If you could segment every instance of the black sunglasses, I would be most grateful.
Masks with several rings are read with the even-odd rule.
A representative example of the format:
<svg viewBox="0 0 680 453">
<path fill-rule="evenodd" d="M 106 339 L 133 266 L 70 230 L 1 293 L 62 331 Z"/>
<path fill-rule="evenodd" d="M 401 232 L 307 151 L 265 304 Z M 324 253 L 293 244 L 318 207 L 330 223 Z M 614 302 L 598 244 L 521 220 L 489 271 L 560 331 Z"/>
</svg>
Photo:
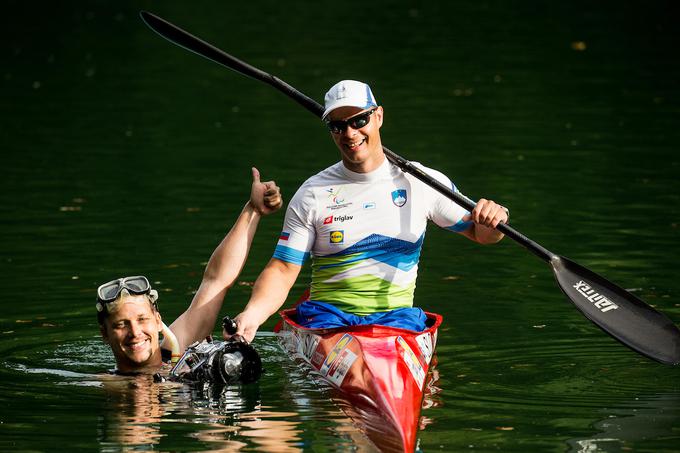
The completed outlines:
<svg viewBox="0 0 680 453">
<path fill-rule="evenodd" d="M 143 276 L 130 276 L 113 280 L 102 285 L 97 289 L 98 302 L 109 303 L 114 301 L 125 287 L 132 295 L 150 294 L 151 288 L 148 279 Z"/>
<path fill-rule="evenodd" d="M 360 129 L 366 126 L 370 121 L 370 115 L 376 111 L 375 108 L 365 112 L 361 113 L 350 118 L 346 120 L 325 121 L 330 131 L 335 134 L 339 134 L 345 131 L 348 125 L 354 129 Z"/>
</svg>

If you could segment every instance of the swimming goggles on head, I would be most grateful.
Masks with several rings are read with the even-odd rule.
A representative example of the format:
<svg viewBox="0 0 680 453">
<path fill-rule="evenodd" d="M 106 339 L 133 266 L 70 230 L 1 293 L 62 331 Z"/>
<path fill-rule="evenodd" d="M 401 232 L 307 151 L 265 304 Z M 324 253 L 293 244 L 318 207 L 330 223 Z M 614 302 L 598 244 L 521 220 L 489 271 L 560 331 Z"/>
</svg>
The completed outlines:
<svg viewBox="0 0 680 453">
<path fill-rule="evenodd" d="M 375 108 L 370 110 L 356 115 L 346 120 L 341 120 L 325 121 L 330 131 L 334 134 L 339 134 L 345 131 L 348 125 L 353 129 L 357 130 L 362 128 L 369 124 L 370 120 L 370 115 L 374 113 L 376 109 Z"/>
<path fill-rule="evenodd" d="M 103 311 L 103 304 L 110 303 L 117 299 L 124 288 L 131 294 L 136 295 L 149 294 L 152 292 L 150 284 L 147 278 L 143 276 L 132 276 L 121 278 L 102 284 L 97 290 L 97 307 L 98 311 Z"/>
</svg>

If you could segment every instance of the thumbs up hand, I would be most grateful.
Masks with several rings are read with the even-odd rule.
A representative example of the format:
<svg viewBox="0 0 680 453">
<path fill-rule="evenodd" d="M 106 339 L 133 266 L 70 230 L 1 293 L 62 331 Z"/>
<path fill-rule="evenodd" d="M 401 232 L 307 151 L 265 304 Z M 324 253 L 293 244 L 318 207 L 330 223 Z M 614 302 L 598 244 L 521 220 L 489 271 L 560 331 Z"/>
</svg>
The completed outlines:
<svg viewBox="0 0 680 453">
<path fill-rule="evenodd" d="M 261 182 L 259 170 L 253 166 L 252 171 L 253 180 L 252 184 L 250 202 L 254 209 L 262 215 L 268 215 L 280 209 L 283 204 L 283 202 L 279 188 L 274 181 Z"/>
</svg>

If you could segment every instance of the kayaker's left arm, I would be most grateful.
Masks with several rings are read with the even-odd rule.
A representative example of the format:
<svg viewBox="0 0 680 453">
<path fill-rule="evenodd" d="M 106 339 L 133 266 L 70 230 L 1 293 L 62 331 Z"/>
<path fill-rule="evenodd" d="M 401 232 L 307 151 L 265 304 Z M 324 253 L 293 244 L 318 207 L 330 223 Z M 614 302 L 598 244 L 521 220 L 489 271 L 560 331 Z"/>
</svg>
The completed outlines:
<svg viewBox="0 0 680 453">
<path fill-rule="evenodd" d="M 500 241 L 505 236 L 496 229 L 499 223 L 507 223 L 509 219 L 509 211 L 501 205 L 491 200 L 482 198 L 476 203 L 471 213 L 462 207 L 433 189 L 425 192 L 426 201 L 431 208 L 428 214 L 428 218 L 444 229 L 462 234 L 469 239 L 481 244 L 492 244 Z M 445 186 L 451 187 L 453 191 L 458 192 L 457 188 L 447 176 L 435 170 L 426 168 L 416 164 L 424 171 Z"/>
<path fill-rule="evenodd" d="M 472 223 L 471 227 L 461 232 L 465 236 L 472 240 L 481 244 L 491 244 L 499 242 L 505 235 L 495 228 L 501 223 L 508 223 L 509 217 L 509 211 L 501 205 L 493 201 L 482 198 L 477 203 L 472 212 L 464 217 L 463 221 Z"/>
<path fill-rule="evenodd" d="M 253 180 L 250 201 L 246 204 L 234 225 L 214 251 L 206 267 L 200 286 L 187 310 L 174 321 L 170 328 L 177 338 L 181 351 L 185 350 L 188 345 L 209 335 L 213 329 L 227 291 L 234 283 L 244 265 L 261 216 L 277 211 L 283 205 L 279 189 L 274 182 L 260 182 L 258 169 L 253 168 Z"/>
</svg>

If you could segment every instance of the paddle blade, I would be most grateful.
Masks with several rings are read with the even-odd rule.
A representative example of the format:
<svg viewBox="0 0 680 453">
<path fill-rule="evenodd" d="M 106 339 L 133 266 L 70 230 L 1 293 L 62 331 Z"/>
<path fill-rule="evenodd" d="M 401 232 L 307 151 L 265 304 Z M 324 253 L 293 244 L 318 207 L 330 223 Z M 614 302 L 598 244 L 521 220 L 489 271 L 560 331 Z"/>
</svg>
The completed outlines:
<svg viewBox="0 0 680 453">
<path fill-rule="evenodd" d="M 167 40 L 177 45 L 212 61 L 249 76 L 260 79 L 266 78 L 266 74 L 259 70 L 237 59 L 221 50 L 160 17 L 146 11 L 141 11 L 140 16 L 147 26 Z"/>
<path fill-rule="evenodd" d="M 632 349 L 659 362 L 674 365 L 680 363 L 680 331 L 670 319 L 627 291 L 586 268 L 564 257 L 554 256 L 550 262 L 559 286 L 566 295 L 585 316 L 610 335 Z"/>
</svg>

